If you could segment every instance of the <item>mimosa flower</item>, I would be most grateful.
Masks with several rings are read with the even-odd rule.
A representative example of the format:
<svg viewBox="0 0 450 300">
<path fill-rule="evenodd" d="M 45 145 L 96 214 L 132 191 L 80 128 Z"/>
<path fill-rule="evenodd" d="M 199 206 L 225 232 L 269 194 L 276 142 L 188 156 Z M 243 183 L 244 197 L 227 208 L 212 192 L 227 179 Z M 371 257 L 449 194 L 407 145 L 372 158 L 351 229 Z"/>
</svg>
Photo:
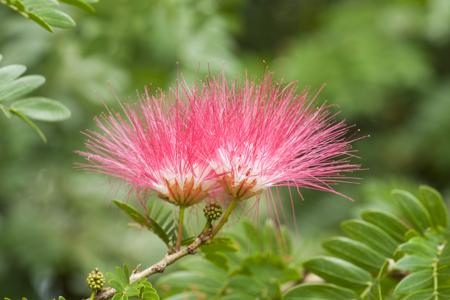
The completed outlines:
<svg viewBox="0 0 450 300">
<path fill-rule="evenodd" d="M 334 121 L 335 116 L 328 111 L 326 106 L 316 107 L 313 100 L 308 100 L 307 91 L 297 94 L 295 83 L 284 87 L 272 82 L 270 76 L 266 76 L 260 84 L 248 81 L 241 88 L 236 84 L 229 85 L 223 77 L 208 81 L 196 97 L 203 100 L 191 101 L 193 113 L 198 115 L 197 119 L 204 120 L 203 130 L 208 142 L 201 145 L 211 156 L 209 160 L 210 166 L 216 173 L 226 193 L 235 199 L 242 200 L 255 196 L 274 186 L 289 186 L 327 191 L 339 194 L 331 185 L 349 179 L 345 174 L 359 169 L 358 165 L 352 164 L 348 161 L 352 156 L 351 144 L 352 140 L 347 137 L 349 128 L 343 121 Z"/>
<path fill-rule="evenodd" d="M 147 95 L 145 100 L 136 105 L 124 107 L 124 114 L 109 112 L 95 119 L 99 131 L 87 131 L 88 140 L 86 144 L 88 151 L 78 153 L 87 158 L 88 162 L 83 168 L 110 175 L 124 180 L 137 190 L 154 191 L 160 198 L 180 206 L 190 206 L 199 202 L 206 198 L 215 185 L 215 174 L 207 162 L 198 158 L 196 151 L 203 139 L 196 123 L 190 122 L 186 117 L 186 105 L 178 99 L 178 92 L 169 94 L 175 98 L 175 104 L 163 106 L 162 102 L 167 101 L 163 94 L 159 97 L 151 97 Z"/>
</svg>

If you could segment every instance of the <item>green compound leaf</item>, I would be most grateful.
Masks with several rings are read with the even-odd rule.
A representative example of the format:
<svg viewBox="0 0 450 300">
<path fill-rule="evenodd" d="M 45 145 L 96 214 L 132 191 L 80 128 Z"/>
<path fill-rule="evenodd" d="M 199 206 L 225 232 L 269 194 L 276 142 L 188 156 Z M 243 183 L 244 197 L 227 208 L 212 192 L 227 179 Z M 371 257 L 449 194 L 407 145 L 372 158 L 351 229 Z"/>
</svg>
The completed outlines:
<svg viewBox="0 0 450 300">
<path fill-rule="evenodd" d="M 377 211 L 367 211 L 362 213 L 362 219 L 369 223 L 370 223 L 382 229 L 383 230 L 399 242 L 405 242 L 405 235 L 408 231 L 408 227 L 391 214 L 385 212 Z"/>
<path fill-rule="evenodd" d="M 71 114 L 69 109 L 57 101 L 42 97 L 31 97 L 33 98 L 28 98 L 17 101 L 11 104 L 11 108 L 22 113 L 32 119 L 37 120 L 50 122 L 61 121 L 65 120 L 69 118 Z"/>
<path fill-rule="evenodd" d="M 134 208 L 128 204 L 117 200 L 113 200 L 114 204 L 128 215 L 132 220 L 156 234 L 167 246 L 170 246 L 170 238 L 168 234 L 158 222 L 150 217 L 144 215 L 139 212 Z"/>
<path fill-rule="evenodd" d="M 94 12 L 95 10 L 91 3 L 97 2 L 98 1 L 76 0 L 0 0 L 0 3 L 6 5 L 21 15 L 33 21 L 48 31 L 52 32 L 55 28 L 59 28 L 63 29 L 72 28 L 76 25 L 75 21 L 68 14 L 61 10 L 60 2 L 77 7 L 89 12 Z"/>
<path fill-rule="evenodd" d="M 52 7 L 47 7 L 49 8 L 44 8 L 36 10 L 32 12 L 35 16 L 41 19 L 45 22 L 51 27 L 55 27 L 63 29 L 67 29 L 75 27 L 76 24 L 74 20 L 67 14 L 59 10 Z"/>
<path fill-rule="evenodd" d="M 19 111 L 14 110 L 16 109 L 11 108 L 9 111 L 14 115 L 15 115 L 25 122 L 27 124 L 37 133 L 44 143 L 47 143 L 47 138 L 37 125 L 33 122 L 25 115 Z"/>
<path fill-rule="evenodd" d="M 384 231 L 378 227 L 367 222 L 359 220 L 351 220 L 347 221 L 344 221 L 341 225 L 342 230 L 351 238 L 361 242 L 373 249 L 373 250 L 387 258 L 391 257 L 397 248 L 399 243 L 397 242 L 389 235 Z"/>
<path fill-rule="evenodd" d="M 308 260 L 304 263 L 304 267 L 311 272 L 316 274 L 329 282 L 349 288 L 361 288 L 366 286 L 370 283 L 372 278 L 369 272 L 346 261 L 338 258 L 323 256 Z"/>
<path fill-rule="evenodd" d="M 396 264 L 396 268 L 410 272 L 414 272 L 425 269 L 431 269 L 432 267 L 433 259 L 432 257 L 428 257 L 415 255 L 407 255 L 400 259 Z"/>
<path fill-rule="evenodd" d="M 340 287 L 330 284 L 305 284 L 289 289 L 283 297 L 283 300 L 325 300 L 329 299 L 340 300 L 354 300 L 358 299 L 357 295 L 351 290 Z"/>
<path fill-rule="evenodd" d="M 409 255 L 413 255 L 425 257 L 430 257 L 430 258 L 434 257 L 436 249 L 435 250 L 435 245 L 425 239 L 421 237 L 412 237 L 407 243 L 403 244 L 399 247 L 399 250 L 404 253 Z"/>
<path fill-rule="evenodd" d="M 420 290 L 432 285 L 433 281 L 433 272 L 430 268 L 430 270 L 425 270 L 413 273 L 404 278 L 397 286 L 394 293 L 400 294 L 407 293 L 413 290 Z"/>
<path fill-rule="evenodd" d="M 91 13 L 95 12 L 95 8 L 88 2 L 83 0 L 60 0 L 60 2 L 61 2 L 75 6 L 84 10 Z"/>
<path fill-rule="evenodd" d="M 438 228 L 439 226 L 443 228 L 447 228 L 448 224 L 448 210 L 442 197 L 440 193 L 434 189 L 428 186 L 422 185 L 419 189 L 420 195 L 419 199 L 423 206 L 428 210 L 433 227 Z"/>
<path fill-rule="evenodd" d="M 344 259 L 356 265 L 369 270 L 375 272 L 381 268 L 385 261 L 384 257 L 376 252 L 366 245 L 362 243 L 348 238 L 342 237 L 335 237 L 323 243 L 323 247 L 329 252 L 337 257 Z"/>
<path fill-rule="evenodd" d="M 424 232 L 428 228 L 431 226 L 431 222 L 429 213 L 419 200 L 412 194 L 406 191 L 398 190 L 394 190 L 392 193 L 404 216 L 412 226 L 420 232 Z"/>
<path fill-rule="evenodd" d="M 405 299 L 419 299 L 419 297 L 426 299 L 432 296 L 432 299 L 449 299 L 450 275 L 450 248 L 447 240 L 448 236 L 436 235 L 428 235 L 425 237 L 416 237 L 400 247 L 407 254 L 397 262 L 396 267 L 398 269 L 407 271 L 411 273 L 400 281 L 395 289 L 395 294 L 399 297 L 405 297 Z"/>
<path fill-rule="evenodd" d="M 238 246 L 232 239 L 223 237 L 219 237 L 215 238 L 209 243 L 201 246 L 200 249 L 204 255 L 204 257 L 214 264 L 218 267 L 228 271 L 229 268 L 228 259 L 225 253 L 230 252 L 238 252 Z"/>
<path fill-rule="evenodd" d="M 0 81 L 0 102 L 11 101 L 19 98 L 28 94 L 32 91 L 36 89 L 45 83 L 45 79 L 43 76 L 35 75 L 28 75 L 12 81 Z"/>
<path fill-rule="evenodd" d="M 134 284 L 138 287 L 139 292 L 138 297 L 142 300 L 159 300 L 160 298 L 157 292 L 153 287 L 152 284 L 145 279 L 141 279 L 141 280 Z"/>
<path fill-rule="evenodd" d="M 70 110 L 65 106 L 57 101 L 42 97 L 36 97 L 22 98 L 45 83 L 45 77 L 37 75 L 31 75 L 20 77 L 26 70 L 26 67 L 21 65 L 10 65 L 0 68 L 0 109 L 6 117 L 16 116 L 30 126 L 39 136 L 44 142 L 48 142 L 45 136 L 41 130 L 31 119 L 42 121 L 52 122 L 65 120 L 70 117 Z"/>
<path fill-rule="evenodd" d="M 0 68 L 0 82 L 3 83 L 16 79 L 26 71 L 26 67 L 22 65 L 10 65 Z"/>
</svg>

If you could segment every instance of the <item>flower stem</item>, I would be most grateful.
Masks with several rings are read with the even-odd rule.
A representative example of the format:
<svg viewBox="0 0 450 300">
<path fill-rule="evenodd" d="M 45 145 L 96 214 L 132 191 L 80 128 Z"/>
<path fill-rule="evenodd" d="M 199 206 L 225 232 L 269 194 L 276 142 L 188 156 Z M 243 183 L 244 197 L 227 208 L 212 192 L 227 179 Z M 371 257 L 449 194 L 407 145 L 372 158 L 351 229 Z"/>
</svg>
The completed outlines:
<svg viewBox="0 0 450 300">
<path fill-rule="evenodd" d="M 92 290 L 92 292 L 89 299 L 92 300 L 94 300 L 96 295 L 96 290 Z"/>
<path fill-rule="evenodd" d="M 228 206 L 224 213 L 222 217 L 217 224 L 213 229 L 211 235 L 211 237 L 214 237 L 220 230 L 225 224 L 228 220 L 228 219 L 232 212 L 236 207 L 238 203 L 238 199 L 237 198 L 233 198 L 233 199 Z"/>
<path fill-rule="evenodd" d="M 185 208 L 184 206 L 180 206 L 179 211 L 179 219 L 177 236 L 176 245 L 176 250 L 178 251 L 180 248 L 182 240 L 183 232 L 184 216 Z"/>
</svg>

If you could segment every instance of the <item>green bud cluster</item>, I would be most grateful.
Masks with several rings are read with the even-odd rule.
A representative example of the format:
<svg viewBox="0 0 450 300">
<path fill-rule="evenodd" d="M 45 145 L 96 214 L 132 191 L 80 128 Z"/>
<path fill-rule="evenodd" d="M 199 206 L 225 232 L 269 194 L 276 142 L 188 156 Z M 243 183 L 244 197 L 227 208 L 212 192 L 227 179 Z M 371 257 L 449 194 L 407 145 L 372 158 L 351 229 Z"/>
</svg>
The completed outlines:
<svg viewBox="0 0 450 300">
<path fill-rule="evenodd" d="M 222 210 L 221 206 L 216 203 L 209 203 L 211 204 L 207 204 L 203 210 L 205 216 L 207 220 L 212 221 L 217 220 L 221 216 L 223 211 Z"/>
<path fill-rule="evenodd" d="M 105 285 L 105 281 L 104 276 L 102 272 L 100 272 L 98 268 L 95 268 L 94 270 L 89 273 L 87 278 L 86 280 L 89 287 L 93 290 L 97 290 L 101 289 Z"/>
</svg>

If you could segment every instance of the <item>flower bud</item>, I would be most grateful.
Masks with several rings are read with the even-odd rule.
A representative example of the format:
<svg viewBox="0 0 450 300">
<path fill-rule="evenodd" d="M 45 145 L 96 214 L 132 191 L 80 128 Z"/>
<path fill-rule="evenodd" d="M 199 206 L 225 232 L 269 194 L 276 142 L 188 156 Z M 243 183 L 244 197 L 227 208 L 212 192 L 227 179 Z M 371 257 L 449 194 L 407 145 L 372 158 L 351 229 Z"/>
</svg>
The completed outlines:
<svg viewBox="0 0 450 300">
<path fill-rule="evenodd" d="M 89 273 L 86 279 L 88 286 L 93 290 L 97 290 L 101 289 L 105 285 L 105 281 L 104 276 L 102 272 L 100 272 L 98 268 L 95 268 L 94 270 Z"/>
<path fill-rule="evenodd" d="M 220 205 L 216 203 L 210 203 L 205 206 L 203 210 L 205 216 L 207 220 L 212 221 L 217 220 L 222 214 L 222 209 Z"/>
</svg>

